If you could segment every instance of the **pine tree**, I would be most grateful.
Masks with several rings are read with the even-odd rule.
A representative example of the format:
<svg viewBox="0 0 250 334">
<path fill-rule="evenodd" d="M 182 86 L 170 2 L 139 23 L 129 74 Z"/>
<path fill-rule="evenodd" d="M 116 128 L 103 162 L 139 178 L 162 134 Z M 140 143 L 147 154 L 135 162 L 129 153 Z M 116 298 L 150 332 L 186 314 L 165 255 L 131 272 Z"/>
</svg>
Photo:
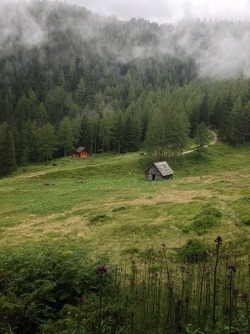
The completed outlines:
<svg viewBox="0 0 250 334">
<path fill-rule="evenodd" d="M 27 164 L 29 160 L 29 150 L 28 143 L 25 130 L 23 129 L 21 130 L 20 130 L 18 135 L 17 150 L 17 161 L 18 165 L 22 167 L 23 166 Z"/>
<path fill-rule="evenodd" d="M 89 149 L 90 152 L 91 141 L 90 136 L 90 123 L 88 118 L 84 113 L 81 118 L 80 131 L 79 135 L 79 139 L 78 144 L 81 146 L 83 146 Z"/>
<path fill-rule="evenodd" d="M 41 161 L 47 161 L 53 157 L 53 153 L 56 149 L 56 141 L 55 139 L 54 128 L 51 123 L 50 124 L 49 122 L 44 125 L 38 129 L 37 134 L 37 149 L 39 157 Z"/>
<path fill-rule="evenodd" d="M 74 146 L 73 147 L 74 141 L 74 136 L 72 124 L 70 119 L 68 118 L 70 117 L 65 116 L 62 120 L 59 125 L 58 135 L 59 147 L 61 147 L 63 150 L 65 158 L 67 155 L 72 153 Z"/>
<path fill-rule="evenodd" d="M 100 123 L 100 115 L 97 113 L 96 113 L 90 118 L 89 123 L 89 131 L 91 143 L 90 144 L 90 151 L 94 153 L 97 153 L 98 149 L 98 138 Z"/>
<path fill-rule="evenodd" d="M 102 152 L 106 151 L 105 150 L 109 151 L 110 149 L 110 145 L 112 136 L 113 120 L 112 115 L 112 111 L 108 111 L 105 111 L 103 116 L 100 121 L 99 134 L 99 136 L 102 148 Z"/>
<path fill-rule="evenodd" d="M 114 146 L 118 154 L 126 152 L 125 151 L 125 120 L 123 112 L 120 110 L 116 110 L 116 111 L 114 114 L 114 118 L 113 125 L 114 123 L 113 134 L 113 140 Z"/>
<path fill-rule="evenodd" d="M 10 173 L 16 169 L 16 162 L 15 145 L 13 135 L 7 123 L 7 121 L 0 126 L 0 158 L 1 156 L 0 163 L 0 175 L 3 176 L 9 175 Z"/>
<path fill-rule="evenodd" d="M 75 96 L 76 102 L 80 107 L 81 108 L 83 108 L 85 103 L 85 93 L 86 95 L 85 83 L 83 79 L 81 78 L 80 82 L 78 84 L 75 92 Z"/>
<path fill-rule="evenodd" d="M 197 130 L 195 136 L 195 142 L 197 145 L 196 150 L 200 156 L 201 155 L 203 151 L 204 153 L 205 147 L 206 143 L 207 145 L 208 135 L 208 131 L 206 126 L 204 122 L 201 122 L 197 128 Z"/>
<path fill-rule="evenodd" d="M 160 160 L 166 159 L 167 153 L 167 148 L 166 127 L 165 120 L 163 112 L 161 109 L 154 110 L 154 114 L 150 120 L 146 135 L 146 147 L 148 151 L 151 155 L 157 155 L 157 159 Z"/>
<path fill-rule="evenodd" d="M 202 101 L 199 110 L 200 108 L 200 117 L 199 121 L 202 122 L 203 122 L 207 125 L 209 125 L 210 114 L 209 113 L 209 107 L 208 96 L 206 93 Z"/>
<path fill-rule="evenodd" d="M 37 125 L 35 121 L 28 120 L 24 125 L 23 131 L 25 132 L 25 138 L 26 138 L 29 150 L 28 151 L 28 162 L 34 162 L 38 160 L 37 145 L 37 132 L 38 130 Z"/>
</svg>

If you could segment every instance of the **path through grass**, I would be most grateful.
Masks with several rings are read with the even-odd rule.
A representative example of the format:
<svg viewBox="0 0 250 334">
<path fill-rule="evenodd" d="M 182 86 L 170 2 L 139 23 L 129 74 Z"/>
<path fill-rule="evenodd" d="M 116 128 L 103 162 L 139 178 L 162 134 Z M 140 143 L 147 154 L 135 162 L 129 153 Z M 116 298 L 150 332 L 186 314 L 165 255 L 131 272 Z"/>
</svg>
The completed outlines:
<svg viewBox="0 0 250 334">
<path fill-rule="evenodd" d="M 239 148 L 232 148 L 219 144 L 208 148 L 206 156 L 199 160 L 196 155 L 186 157 L 175 165 L 171 165 L 175 172 L 175 177 L 172 181 L 145 182 L 143 173 L 149 162 L 147 156 L 142 156 L 137 153 L 122 155 L 97 155 L 85 160 L 67 158 L 56 161 L 56 165 L 34 165 L 18 171 L 11 177 L 0 180 L 0 245 L 26 243 L 30 240 L 42 240 L 48 238 L 54 241 L 64 236 L 74 237 L 79 242 L 90 245 L 95 250 L 108 252 L 111 257 L 118 258 L 126 254 L 140 254 L 147 248 L 166 243 L 168 248 L 172 250 L 181 245 L 188 239 L 196 237 L 209 240 L 220 234 L 233 242 L 241 242 L 244 249 L 249 249 L 249 191 L 250 187 L 249 154 L 249 147 Z M 222 217 L 211 227 L 205 228 L 214 218 L 203 213 L 206 206 L 218 210 Z M 197 223 L 197 215 L 201 215 L 204 221 Z"/>
</svg>

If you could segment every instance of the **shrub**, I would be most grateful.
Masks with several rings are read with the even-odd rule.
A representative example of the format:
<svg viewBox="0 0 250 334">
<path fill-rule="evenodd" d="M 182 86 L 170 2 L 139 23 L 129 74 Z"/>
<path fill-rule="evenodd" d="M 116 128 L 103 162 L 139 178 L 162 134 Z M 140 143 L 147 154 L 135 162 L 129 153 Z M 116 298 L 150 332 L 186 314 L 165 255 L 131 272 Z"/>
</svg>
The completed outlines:
<svg viewBox="0 0 250 334">
<path fill-rule="evenodd" d="M 14 332 L 29 334 L 30 333 L 39 333 L 39 328 L 41 324 L 49 320 L 58 318 L 63 307 L 67 304 L 75 305 L 82 295 L 97 291 L 99 284 L 99 279 L 89 259 L 89 252 L 85 249 L 81 249 L 73 244 L 66 242 L 62 244 L 51 244 L 44 243 L 38 247 L 34 245 L 26 248 L 20 247 L 13 249 L 7 249 L 0 252 L 0 302 L 1 306 L 0 311 L 0 319 L 8 319 L 8 324 Z M 0 323 L 0 333 L 6 329 L 6 322 Z"/>
<path fill-rule="evenodd" d="M 181 259 L 185 262 L 194 263 L 199 262 L 205 259 L 206 259 L 207 255 L 209 251 L 209 247 L 204 241 L 197 239 L 189 239 L 186 243 L 186 244 L 182 246 L 179 250 L 179 255 Z"/>
<path fill-rule="evenodd" d="M 94 216 L 93 216 L 89 218 L 89 219 L 90 224 L 93 224 L 106 221 L 111 218 L 105 214 L 99 214 Z"/>
<path fill-rule="evenodd" d="M 207 206 L 203 211 L 202 213 L 205 215 L 213 216 L 214 217 L 218 217 L 218 218 L 222 216 L 222 214 L 220 210 L 216 208 L 211 206 Z"/>
<path fill-rule="evenodd" d="M 109 262 L 105 256 L 101 256 L 95 261 L 90 251 L 72 242 L 35 245 L 0 251 L 0 333 L 39 334 L 61 333 L 65 334 L 80 333 L 84 334 L 103 333 L 115 334 L 164 333 L 189 333 L 249 333 L 249 294 L 248 290 L 249 270 L 247 263 L 239 259 L 231 253 L 219 235 L 210 247 L 203 240 L 191 239 L 179 249 L 179 255 L 186 263 L 176 263 L 167 251 L 167 246 L 163 243 L 160 247 L 147 249 L 143 258 L 131 260 L 117 266 L 105 265 Z M 144 255 L 140 251 L 138 255 Z M 207 259 L 202 263 L 198 262 Z"/>
<path fill-rule="evenodd" d="M 218 219 L 216 219 L 216 217 L 208 215 L 199 215 L 201 216 L 197 216 L 192 224 L 192 230 L 198 234 L 202 234 L 206 233 L 207 230 L 217 225 L 218 223 Z"/>
<path fill-rule="evenodd" d="M 206 233 L 208 229 L 213 228 L 213 227 L 218 225 L 219 222 L 222 215 L 222 214 L 219 209 L 216 208 L 208 204 L 199 214 L 194 217 L 194 220 L 189 229 L 189 230 L 193 230 L 195 232 L 199 235 Z"/>
<path fill-rule="evenodd" d="M 118 207 L 114 208 L 113 207 L 112 212 L 116 212 L 125 210 L 128 208 L 125 206 L 122 206 Z"/>
</svg>

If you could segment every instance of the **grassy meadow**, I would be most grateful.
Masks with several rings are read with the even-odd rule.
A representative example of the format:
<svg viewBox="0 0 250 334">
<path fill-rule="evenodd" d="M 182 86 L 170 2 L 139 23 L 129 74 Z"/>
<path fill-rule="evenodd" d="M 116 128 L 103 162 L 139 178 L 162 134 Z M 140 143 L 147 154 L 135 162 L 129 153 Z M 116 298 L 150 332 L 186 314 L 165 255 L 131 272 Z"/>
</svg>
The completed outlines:
<svg viewBox="0 0 250 334">
<path fill-rule="evenodd" d="M 184 156 L 175 164 L 169 162 L 175 173 L 173 180 L 148 182 L 144 180 L 144 171 L 151 162 L 147 155 L 138 153 L 120 155 L 104 154 L 93 156 L 85 160 L 65 158 L 46 163 L 19 168 L 12 176 L 0 180 L 0 332 L 4 334 L 14 333 L 27 334 L 174 334 L 250 334 L 249 290 L 250 278 L 249 272 L 250 180 L 250 162 L 249 147 L 229 147 L 219 143 L 208 148 L 207 153 L 200 157 L 195 153 Z"/>
<path fill-rule="evenodd" d="M 120 155 L 104 154 L 96 155 L 84 160 L 69 158 L 58 159 L 47 164 L 38 164 L 21 168 L 10 177 L 0 180 L 0 247 L 46 241 L 56 242 L 62 238 L 69 238 L 82 245 L 90 247 L 93 252 L 103 252 L 115 261 L 128 256 L 143 256 L 145 250 L 165 243 L 170 253 L 190 239 L 195 238 L 210 241 L 220 234 L 227 242 L 239 244 L 241 249 L 245 254 L 249 252 L 250 200 L 250 161 L 249 146 L 241 147 L 230 147 L 219 143 L 209 148 L 201 159 L 194 153 L 182 158 L 175 164 L 169 162 L 175 173 L 173 180 L 167 181 L 145 182 L 144 171 L 150 163 L 148 156 L 137 153 Z"/>
</svg>

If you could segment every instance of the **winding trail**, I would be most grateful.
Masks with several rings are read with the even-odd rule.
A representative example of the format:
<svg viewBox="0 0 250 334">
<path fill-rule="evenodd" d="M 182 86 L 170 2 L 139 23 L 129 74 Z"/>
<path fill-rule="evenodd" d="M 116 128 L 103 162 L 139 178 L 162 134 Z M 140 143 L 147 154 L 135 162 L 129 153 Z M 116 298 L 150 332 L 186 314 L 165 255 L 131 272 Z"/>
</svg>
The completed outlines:
<svg viewBox="0 0 250 334">
<path fill-rule="evenodd" d="M 214 145 L 218 140 L 217 134 L 213 131 L 212 130 L 208 130 L 213 136 L 213 138 L 211 142 L 207 145 L 204 147 L 207 147 L 211 145 Z"/>
<path fill-rule="evenodd" d="M 212 145 L 216 144 L 216 143 L 218 140 L 217 134 L 213 131 L 209 129 L 207 130 L 212 134 L 213 138 L 210 143 L 204 146 L 204 148 L 206 148 Z M 185 155 L 193 152 L 197 150 L 195 149 L 191 149 L 193 150 L 185 151 L 181 154 L 184 155 Z"/>
<path fill-rule="evenodd" d="M 37 177 L 48 174 L 50 172 L 48 171 L 40 171 L 38 172 L 34 172 L 26 174 L 24 174 L 16 176 L 16 178 L 27 179 Z M 213 138 L 209 144 L 204 146 L 204 148 L 206 148 L 210 146 L 215 144 L 218 141 L 217 134 L 213 131 L 209 129 L 207 130 L 212 134 Z M 192 150 L 185 151 L 181 154 L 184 155 L 186 155 L 191 153 L 195 151 L 196 151 L 196 149 L 192 149 Z"/>
</svg>

